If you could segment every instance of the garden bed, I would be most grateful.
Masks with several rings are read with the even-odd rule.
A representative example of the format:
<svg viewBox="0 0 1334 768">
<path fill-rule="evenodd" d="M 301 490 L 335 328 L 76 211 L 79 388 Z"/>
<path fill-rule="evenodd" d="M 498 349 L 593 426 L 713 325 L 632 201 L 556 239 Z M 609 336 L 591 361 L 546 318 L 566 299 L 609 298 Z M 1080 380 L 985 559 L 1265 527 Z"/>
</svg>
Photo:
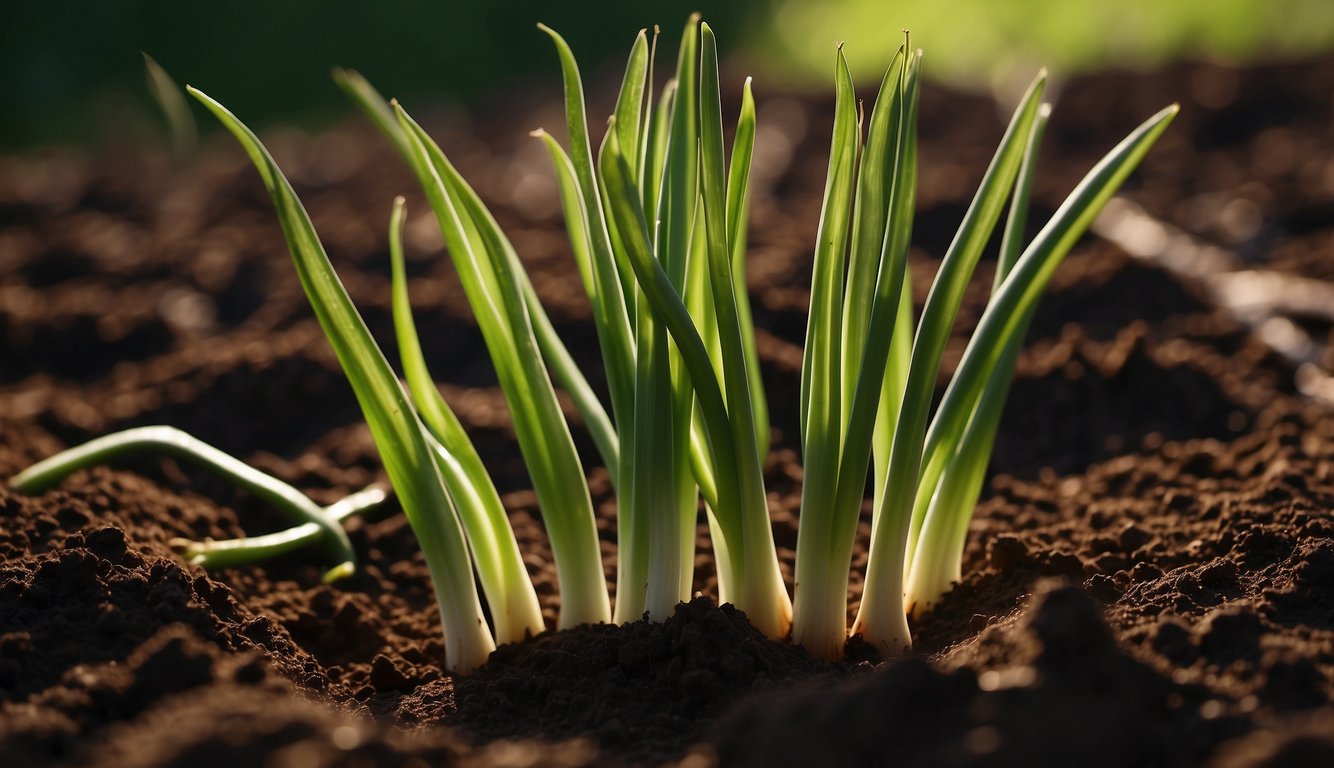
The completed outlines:
<svg viewBox="0 0 1334 768">
<path fill-rule="evenodd" d="M 732 608 L 714 606 L 706 529 L 701 528 L 695 599 L 666 624 L 583 628 L 500 649 L 481 673 L 458 680 L 442 673 L 443 643 L 424 562 L 396 504 L 348 526 L 362 569 L 336 586 L 320 585 L 320 552 L 207 573 L 172 556 L 170 538 L 256 534 L 285 524 L 255 501 L 173 461 L 137 460 L 80 474 L 44 497 L 25 498 L 0 485 L 0 764 L 110 766 L 667 763 L 905 765 L 1175 765 L 1330 764 L 1334 757 L 1334 409 L 1320 394 L 1318 366 L 1334 366 L 1329 317 L 1299 306 L 1285 316 L 1317 347 L 1299 379 L 1290 344 L 1176 264 L 1172 270 L 1091 235 L 1060 269 L 1029 334 L 965 557 L 965 581 L 915 625 L 915 655 L 880 665 L 860 646 L 842 664 L 817 663 L 798 648 L 765 640 Z M 141 424 L 174 424 L 293 483 L 325 504 L 382 476 L 370 435 L 296 281 L 267 196 L 243 154 L 224 139 L 180 171 L 137 153 L 0 159 L 0 477 L 94 435 Z M 1148 217 L 1221 249 L 1231 267 L 1323 280 L 1334 278 L 1334 59 L 1244 70 L 1192 64 L 1153 74 L 1106 74 L 1065 83 L 1038 176 L 1033 219 L 1041 221 L 1099 155 L 1140 120 L 1175 99 L 1185 108 L 1124 192 Z M 416 184 L 372 129 L 353 123 L 318 137 L 278 131 L 265 138 L 299 190 L 353 297 L 379 340 L 392 344 L 386 229 L 392 197 L 409 193 L 408 260 L 425 353 L 503 493 L 550 626 L 557 606 L 554 569 L 490 363 Z M 777 543 L 790 586 L 800 487 L 796 411 L 812 247 L 824 178 L 831 103 L 761 88 L 749 279 L 776 439 L 766 471 Z M 498 214 L 571 351 L 599 382 L 595 332 L 569 255 L 545 157 L 527 129 L 561 122 L 555 102 L 490 111 L 482 122 L 438 119 L 435 134 Z M 918 302 L 1004 126 L 992 101 L 926 87 L 921 106 L 921 180 L 912 259 Z M 985 301 L 992 262 L 982 262 L 945 358 L 951 370 Z M 614 561 L 614 507 L 605 471 L 591 473 L 609 579 Z M 870 515 L 864 513 L 851 588 L 855 611 Z"/>
</svg>

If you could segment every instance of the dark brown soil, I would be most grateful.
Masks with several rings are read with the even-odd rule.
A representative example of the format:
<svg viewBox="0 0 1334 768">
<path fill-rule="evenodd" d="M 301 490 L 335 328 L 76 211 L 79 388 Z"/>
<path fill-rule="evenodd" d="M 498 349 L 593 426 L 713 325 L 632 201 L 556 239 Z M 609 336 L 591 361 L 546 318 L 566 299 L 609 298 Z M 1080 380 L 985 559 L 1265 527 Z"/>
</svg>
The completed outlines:
<svg viewBox="0 0 1334 768">
<path fill-rule="evenodd" d="M 1063 265 L 1029 335 L 967 551 L 964 581 L 916 625 L 914 655 L 885 663 L 817 663 L 799 648 L 762 639 L 730 606 L 714 606 L 707 538 L 701 536 L 696 598 L 667 622 L 555 632 L 499 651 L 478 675 L 457 679 L 441 672 L 443 646 L 423 561 L 396 505 L 348 526 L 362 566 L 351 580 L 325 587 L 319 550 L 210 574 L 173 558 L 170 538 L 253 534 L 284 525 L 260 504 L 187 467 L 147 458 L 78 474 L 53 493 L 28 499 L 0 484 L 0 765 L 186 766 L 723 764 L 730 765 L 1334 765 L 1334 411 L 1297 387 L 1293 365 L 1202 285 L 1090 236 Z M 383 476 L 367 429 L 296 283 L 266 195 L 237 147 L 220 140 L 182 172 L 134 153 L 90 159 L 66 153 L 0 160 L 0 477 L 75 442 L 132 425 L 171 423 L 292 482 L 325 503 Z M 1334 59 L 1244 70 L 1193 64 L 1150 75 L 1107 74 L 1066 84 L 1051 129 L 1034 215 L 1049 213 L 1098 154 L 1158 107 L 1177 99 L 1186 107 L 1126 193 L 1152 216 L 1227 250 L 1239 265 L 1324 280 L 1334 278 Z M 408 192 L 410 269 L 428 360 L 499 482 L 550 622 L 558 605 L 549 550 L 480 336 L 413 182 L 370 130 L 355 124 L 319 138 L 275 131 L 265 138 L 294 181 L 376 337 L 392 344 L 384 235 L 391 198 Z M 825 168 L 830 104 L 760 90 L 761 148 L 749 275 L 775 426 L 775 449 L 767 469 L 776 536 L 790 583 L 800 483 L 795 417 L 811 247 Z M 536 122 L 558 123 L 558 111 L 547 106 L 474 124 L 456 117 L 438 122 L 442 143 L 493 206 L 576 357 L 600 380 L 594 334 L 571 263 L 541 150 L 524 135 Z M 929 88 L 922 104 L 921 208 L 912 262 L 919 301 L 1002 129 L 992 102 Z M 991 266 L 983 262 L 945 359 L 951 369 L 985 301 Z M 614 562 L 614 512 L 604 471 L 591 472 L 609 575 Z M 1327 370 L 1331 319 L 1306 313 L 1291 317 L 1322 347 Z M 850 598 L 857 604 L 866 552 L 857 550 Z"/>
</svg>

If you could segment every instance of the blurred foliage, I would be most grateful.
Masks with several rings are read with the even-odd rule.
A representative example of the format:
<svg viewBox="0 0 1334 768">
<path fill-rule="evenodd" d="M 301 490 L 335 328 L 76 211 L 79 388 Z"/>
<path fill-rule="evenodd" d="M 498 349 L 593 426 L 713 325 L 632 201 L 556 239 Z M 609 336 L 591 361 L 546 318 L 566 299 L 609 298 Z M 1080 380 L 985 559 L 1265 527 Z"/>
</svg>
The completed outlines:
<svg viewBox="0 0 1334 768">
<path fill-rule="evenodd" d="M 1239 61 L 1306 55 L 1334 48 L 1334 0 L 901 0 L 891 3 L 880 0 L 773 0 L 758 29 L 750 25 L 749 49 L 756 61 L 801 84 L 824 85 L 833 70 L 832 43 L 843 40 L 851 67 L 862 81 L 877 77 L 903 38 L 902 28 L 910 29 L 915 46 L 925 49 L 924 75 L 965 87 L 1011 87 L 1016 80 L 1026 84 L 1038 67 L 1048 66 L 1057 77 L 1109 66 L 1151 68 L 1175 59 L 1203 57 Z"/>
<path fill-rule="evenodd" d="M 1108 65 L 1151 67 L 1172 58 L 1206 56 L 1240 60 L 1298 55 L 1334 48 L 1334 0 L 897 0 L 656 0 L 652 3 L 432 0 L 0 0 L 0 105 L 0 148 L 72 142 L 162 140 L 161 118 L 148 97 L 140 51 L 153 55 L 178 82 L 199 85 L 254 123 L 290 120 L 309 124 L 351 113 L 327 76 L 332 65 L 359 69 L 385 92 L 420 103 L 425 95 L 469 103 L 522 96 L 525 85 L 540 81 L 555 95 L 560 87 L 555 55 L 534 24 L 543 20 L 565 35 L 585 65 L 591 87 L 598 87 L 597 75 L 620 65 L 636 30 L 656 22 L 663 26 L 666 58 L 673 58 L 676 34 L 690 11 L 701 10 L 718 31 L 724 54 L 760 78 L 760 87 L 827 87 L 836 41 L 843 41 L 861 85 L 872 84 L 909 27 L 916 45 L 926 49 L 926 75 L 969 87 L 1007 86 L 1045 64 L 1060 76 Z"/>
</svg>

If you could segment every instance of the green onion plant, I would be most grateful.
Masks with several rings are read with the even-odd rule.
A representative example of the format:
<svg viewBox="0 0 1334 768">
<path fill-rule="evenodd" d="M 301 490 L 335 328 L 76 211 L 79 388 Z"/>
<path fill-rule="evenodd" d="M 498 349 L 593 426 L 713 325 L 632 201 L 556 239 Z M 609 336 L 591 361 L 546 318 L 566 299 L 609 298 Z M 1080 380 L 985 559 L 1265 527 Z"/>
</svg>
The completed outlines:
<svg viewBox="0 0 1334 768">
<path fill-rule="evenodd" d="M 745 278 L 747 191 L 758 117 L 749 79 L 744 83 L 730 151 L 724 137 L 716 41 L 710 27 L 693 16 L 686 25 L 670 79 L 655 93 L 656 31 L 635 38 L 615 107 L 595 153 L 576 58 L 562 37 L 547 27 L 563 75 L 567 146 L 541 129 L 533 133 L 550 155 L 576 266 L 592 309 L 609 396 L 604 406 L 555 332 L 516 251 L 483 202 L 430 135 L 396 102 L 387 101 L 358 73 L 336 69 L 334 79 L 385 135 L 415 174 L 439 226 L 496 370 L 552 545 L 562 599 L 558 626 L 664 618 L 692 593 L 696 525 L 702 510 L 711 534 L 720 600 L 737 605 L 767 636 L 792 639 L 820 657 L 838 658 L 848 637 L 848 572 L 868 479 L 872 482 L 872 530 L 864 593 L 851 629 L 889 656 L 910 645 L 907 616 L 932 606 L 958 579 L 966 530 L 982 484 L 1019 350 L 1039 298 L 1056 267 L 1175 116 L 1174 105 L 1145 121 L 1098 163 L 1033 239 L 1024 243 L 1034 167 L 1049 111 L 1041 72 L 1021 99 L 940 267 L 920 316 L 914 316 L 907 261 L 917 183 L 917 128 L 922 55 L 905 40 L 884 75 L 868 116 L 863 114 L 841 46 L 835 56 L 835 114 L 828 171 L 815 248 L 799 400 L 804 473 L 793 601 L 780 574 L 762 474 L 770 437 Z M 537 599 L 494 483 L 459 420 L 437 389 L 422 354 L 403 267 L 403 199 L 394 201 L 389 231 L 395 329 L 406 389 L 374 342 L 339 281 L 300 202 L 260 140 L 220 103 L 189 88 L 241 142 L 270 191 L 302 285 L 358 397 L 393 485 L 430 566 L 446 637 L 448 668 L 464 673 L 482 663 L 496 643 L 514 642 L 544 629 Z M 182 451 L 291 509 L 300 526 L 268 537 L 186 545 L 188 555 L 205 564 L 227 564 L 319 540 L 339 556 L 338 576 L 353 563 L 338 521 L 374 499 L 359 495 L 323 510 L 264 480 L 243 464 L 174 435 L 159 447 Z M 609 601 L 586 474 L 556 392 L 566 391 L 613 481 L 617 504 L 615 607 Z M 937 409 L 930 408 L 943 352 L 971 276 L 1004 213 L 1005 222 L 991 298 Z M 16 488 L 34 491 L 132 441 L 122 433 L 58 455 L 14 478 Z"/>
</svg>

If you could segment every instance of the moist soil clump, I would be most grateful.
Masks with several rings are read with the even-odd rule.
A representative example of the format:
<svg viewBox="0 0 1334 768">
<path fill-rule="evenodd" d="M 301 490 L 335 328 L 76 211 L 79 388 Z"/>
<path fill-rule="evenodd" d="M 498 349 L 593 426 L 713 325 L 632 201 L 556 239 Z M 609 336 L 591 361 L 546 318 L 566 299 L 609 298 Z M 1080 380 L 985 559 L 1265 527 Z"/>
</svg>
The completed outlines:
<svg viewBox="0 0 1334 768">
<path fill-rule="evenodd" d="M 357 574 L 330 587 L 318 547 L 255 566 L 204 571 L 178 560 L 168 541 L 275 531 L 287 523 L 254 499 L 175 461 L 142 458 L 80 473 L 38 498 L 0 487 L 0 763 L 7 766 L 416 765 L 1157 765 L 1334 765 L 1334 418 L 1329 381 L 1334 318 L 1310 302 L 1270 302 L 1267 326 L 1221 298 L 1215 284 L 1139 252 L 1133 243 L 1089 235 L 1058 271 L 1026 342 L 965 556 L 963 581 L 914 623 L 914 653 L 888 662 L 855 645 L 841 663 L 816 662 L 800 648 L 762 638 L 733 607 L 716 605 L 709 543 L 701 525 L 695 583 L 701 594 L 664 622 L 556 630 L 497 651 L 479 673 L 458 679 L 443 672 L 444 647 L 424 562 L 395 502 L 347 525 L 360 562 Z M 299 288 L 265 193 L 240 151 L 223 140 L 180 171 L 142 153 L 0 157 L 0 476 L 108 430 L 163 422 L 182 428 L 329 503 L 384 477 L 367 429 Z M 1035 190 L 1034 220 L 1049 214 L 1093 161 L 1141 118 L 1178 99 L 1185 109 L 1124 193 L 1146 220 L 1184 233 L 1237 270 L 1322 287 L 1334 276 L 1334 145 L 1330 144 L 1334 59 L 1242 69 L 1192 63 L 1151 74 L 1111 73 L 1070 82 L 1054 115 Z M 408 272 L 426 357 L 500 487 L 550 628 L 559 605 L 551 554 L 484 346 L 415 183 L 371 129 L 350 123 L 317 140 L 287 132 L 270 137 L 370 328 L 394 357 L 385 228 L 393 196 L 409 195 Z M 775 432 L 765 476 L 783 573 L 791 584 L 801 479 L 796 408 L 812 249 L 827 158 L 830 100 L 761 92 L 759 142 L 748 279 Z M 601 381 L 595 330 L 568 249 L 545 157 L 525 136 L 544 106 L 514 102 L 480 124 L 457 120 L 435 132 L 514 241 L 555 324 L 592 382 Z M 927 87 L 922 98 L 920 211 L 910 258 L 919 302 L 1003 128 L 992 100 Z M 983 260 L 944 358 L 943 386 L 986 302 L 993 262 Z M 614 585 L 615 509 L 606 472 L 590 472 L 607 575 Z M 860 598 L 870 508 L 863 511 L 850 586 L 850 617 Z M 582 455 L 596 454 L 576 425 Z"/>
</svg>

